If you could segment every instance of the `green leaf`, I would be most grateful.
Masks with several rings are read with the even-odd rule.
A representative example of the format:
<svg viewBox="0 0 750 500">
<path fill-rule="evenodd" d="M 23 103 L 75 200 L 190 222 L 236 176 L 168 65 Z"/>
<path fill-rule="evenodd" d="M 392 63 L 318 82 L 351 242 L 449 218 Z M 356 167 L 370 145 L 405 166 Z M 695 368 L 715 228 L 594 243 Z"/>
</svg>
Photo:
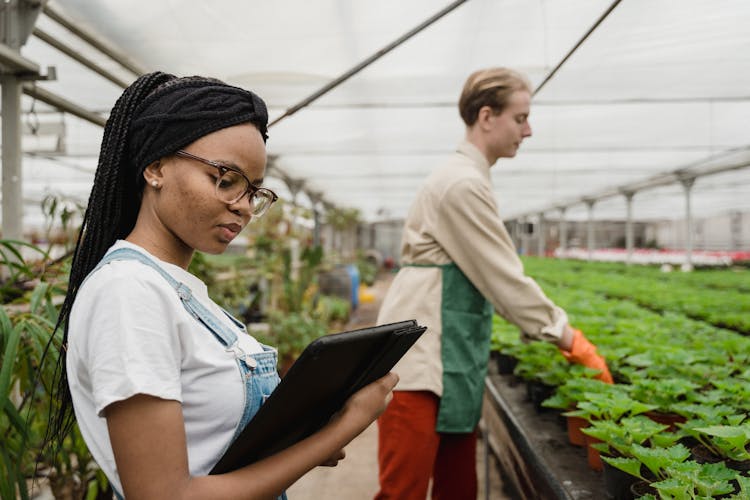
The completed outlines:
<svg viewBox="0 0 750 500">
<path fill-rule="evenodd" d="M 0 369 L 0 396 L 7 397 L 10 389 L 12 373 L 12 370 L 16 362 L 16 355 L 18 346 L 20 339 L 20 332 L 18 327 L 11 329 L 7 337 L 2 366 Z"/>
<path fill-rule="evenodd" d="M 0 339 L 4 338 L 4 337 L 10 333 L 13 327 L 10 318 L 5 310 L 4 306 L 0 306 Z"/>
<path fill-rule="evenodd" d="M 30 302 L 30 311 L 33 313 L 38 313 L 40 304 L 45 299 L 49 285 L 48 283 L 44 282 L 40 282 L 35 288 L 31 295 Z"/>
<path fill-rule="evenodd" d="M 0 399 L 0 406 L 20 435 L 25 439 L 28 437 L 28 430 L 25 422 L 13 404 L 7 396 L 2 396 Z"/>
<path fill-rule="evenodd" d="M 680 482 L 680 480 L 673 478 L 669 478 L 658 482 L 651 483 L 651 486 L 657 490 L 662 498 L 689 499 L 693 496 L 689 494 L 691 488 L 687 485 Z"/>
<path fill-rule="evenodd" d="M 641 474 L 641 462 L 634 458 L 611 457 L 601 456 L 602 460 L 624 472 L 635 477 L 645 480 Z"/>
</svg>

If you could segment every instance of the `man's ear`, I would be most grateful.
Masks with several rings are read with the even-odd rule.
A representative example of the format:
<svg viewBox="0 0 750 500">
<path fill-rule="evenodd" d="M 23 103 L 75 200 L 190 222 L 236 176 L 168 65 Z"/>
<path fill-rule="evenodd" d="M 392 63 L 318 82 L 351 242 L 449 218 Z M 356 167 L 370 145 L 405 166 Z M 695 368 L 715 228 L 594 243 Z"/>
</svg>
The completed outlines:
<svg viewBox="0 0 750 500">
<path fill-rule="evenodd" d="M 481 129 L 486 131 L 490 127 L 490 123 L 491 119 L 494 115 L 492 108 L 488 106 L 482 106 L 478 112 L 477 117 L 476 123 Z"/>
<path fill-rule="evenodd" d="M 156 160 L 144 168 L 143 174 L 146 184 L 156 187 L 160 186 L 162 182 L 163 176 L 160 160 Z"/>
</svg>

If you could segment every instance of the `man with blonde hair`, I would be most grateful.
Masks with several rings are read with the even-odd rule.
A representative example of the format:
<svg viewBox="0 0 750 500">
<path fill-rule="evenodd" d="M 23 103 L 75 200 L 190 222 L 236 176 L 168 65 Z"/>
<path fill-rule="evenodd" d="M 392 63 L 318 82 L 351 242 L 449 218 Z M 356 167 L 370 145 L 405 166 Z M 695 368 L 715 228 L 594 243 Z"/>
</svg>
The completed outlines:
<svg viewBox="0 0 750 500">
<path fill-rule="evenodd" d="M 401 252 L 401 267 L 386 296 L 378 316 L 378 324 L 414 317 L 429 330 L 393 369 L 401 377 L 388 408 L 378 420 L 379 438 L 378 454 L 380 490 L 375 499 L 424 500 L 432 477 L 432 499 L 476 499 L 476 427 L 480 417 L 484 382 L 487 370 L 493 310 L 520 328 L 524 339 L 554 342 L 568 360 L 599 370 L 599 378 L 610 383 L 612 379 L 605 361 L 580 331 L 570 327 L 566 313 L 548 298 L 534 280 L 526 276 L 513 244 L 498 213 L 491 186 L 490 169 L 499 158 L 514 158 L 523 140 L 532 134 L 529 122 L 531 85 L 522 74 L 506 68 L 489 68 L 469 75 L 459 100 L 459 112 L 466 126 L 466 136 L 453 155 L 430 175 L 416 197 L 405 222 Z"/>
</svg>

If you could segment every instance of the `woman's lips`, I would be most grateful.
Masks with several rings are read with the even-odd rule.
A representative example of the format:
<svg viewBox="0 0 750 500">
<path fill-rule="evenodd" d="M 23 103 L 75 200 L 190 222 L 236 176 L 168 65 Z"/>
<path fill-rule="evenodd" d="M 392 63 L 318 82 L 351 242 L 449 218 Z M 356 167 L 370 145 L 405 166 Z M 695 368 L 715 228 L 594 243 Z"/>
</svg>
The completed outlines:
<svg viewBox="0 0 750 500">
<path fill-rule="evenodd" d="M 222 229 L 221 230 L 222 234 L 226 240 L 231 240 L 235 238 L 242 228 L 239 224 L 223 224 L 218 226 Z"/>
</svg>

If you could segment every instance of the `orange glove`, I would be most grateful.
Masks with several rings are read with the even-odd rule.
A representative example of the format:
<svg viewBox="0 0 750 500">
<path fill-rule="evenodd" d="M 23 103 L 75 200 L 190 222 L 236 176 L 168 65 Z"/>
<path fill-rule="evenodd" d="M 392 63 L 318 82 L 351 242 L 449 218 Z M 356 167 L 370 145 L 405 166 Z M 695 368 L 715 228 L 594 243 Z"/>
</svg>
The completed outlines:
<svg viewBox="0 0 750 500">
<path fill-rule="evenodd" d="M 596 346 L 587 339 L 580 330 L 573 329 L 574 334 L 570 351 L 560 349 L 563 356 L 570 362 L 579 364 L 600 371 L 600 374 L 595 377 L 606 383 L 613 383 L 613 379 L 604 359 L 604 358 L 597 353 Z"/>
</svg>

